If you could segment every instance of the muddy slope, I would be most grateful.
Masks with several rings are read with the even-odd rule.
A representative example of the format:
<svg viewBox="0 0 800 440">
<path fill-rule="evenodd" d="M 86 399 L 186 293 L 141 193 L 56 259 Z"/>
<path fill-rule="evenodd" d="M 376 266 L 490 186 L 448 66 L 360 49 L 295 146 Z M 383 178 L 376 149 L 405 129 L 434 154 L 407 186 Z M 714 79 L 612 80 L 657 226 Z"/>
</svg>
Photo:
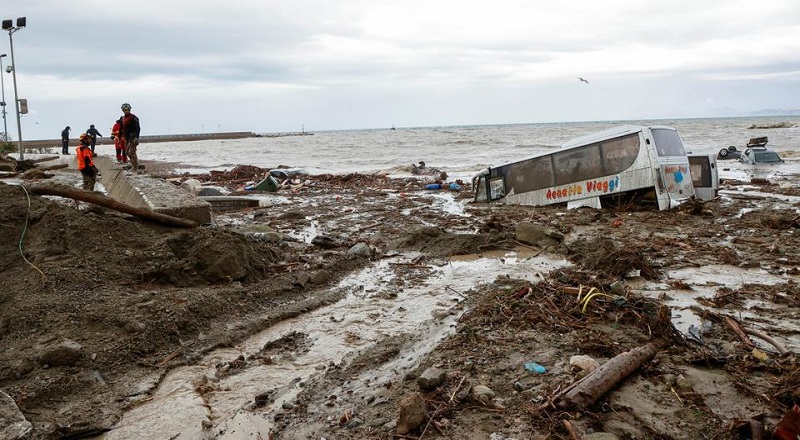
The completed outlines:
<svg viewBox="0 0 800 440">
<path fill-rule="evenodd" d="M 304 438 L 302 432 L 332 438 L 394 438 L 401 400 L 418 391 L 425 403 L 423 421 L 403 434 L 408 438 L 568 438 L 564 419 L 581 433 L 604 431 L 641 438 L 738 438 L 737 422 L 755 420 L 772 427 L 795 398 L 798 376 L 794 354 L 782 355 L 761 343 L 766 359 L 737 336 L 720 313 L 707 312 L 708 327 L 700 344 L 684 340 L 657 318 L 658 302 L 631 292 L 630 275 L 670 286 L 664 296 L 678 296 L 692 285 L 667 276 L 670 270 L 718 265 L 758 269 L 788 279 L 785 283 L 765 287 L 757 278 L 743 288 L 720 287 L 708 305 L 759 311 L 765 318 L 760 328 L 786 343 L 794 333 L 765 319 L 794 320 L 800 238 L 796 202 L 773 203 L 745 194 L 675 211 L 604 210 L 468 205 L 461 211 L 449 212 L 416 179 L 396 180 L 373 176 L 321 176 L 282 194 L 289 203 L 217 215 L 216 226 L 186 230 L 157 226 L 114 213 L 77 209 L 49 199 L 27 195 L 21 187 L 0 184 L 0 277 L 0 385 L 34 426 L 32 438 L 45 439 L 82 436 L 112 428 L 134 395 L 147 395 L 170 368 L 190 364 L 213 347 L 231 345 L 279 321 L 336 301 L 343 293 L 331 288 L 346 274 L 389 255 L 408 253 L 413 262 L 398 268 L 396 285 L 424 280 L 432 263 L 453 255 L 514 249 L 571 259 L 575 268 L 542 275 L 541 283 L 508 278 L 465 293 L 468 309 L 449 340 L 409 371 L 383 371 L 380 383 L 358 384 L 352 380 L 361 370 L 380 370 L 389 360 L 403 356 L 402 338 L 389 339 L 304 383 L 306 390 L 287 408 L 260 407 L 257 412 L 277 422 L 274 438 Z M 614 392 L 582 410 L 553 411 L 541 405 L 581 374 L 568 364 L 572 356 L 585 353 L 600 362 L 657 338 L 664 344 L 658 355 Z M 612 295 L 593 299 L 585 312 L 576 295 L 563 293 L 584 285 Z M 431 389 L 420 389 L 417 378 L 434 365 L 445 372 L 444 382 Z M 520 236 L 520 224 L 532 225 L 548 238 L 531 240 Z M 492 389 L 493 398 L 469 397 L 477 385 Z M 524 369 L 527 362 L 536 362 L 548 368 L 543 376 Z M 366 244 L 370 254 L 359 257 L 348 253 L 358 243 Z M 296 344 L 270 346 L 274 352 L 302 345 L 303 335 L 296 335 Z M 210 439 L 221 434 L 213 423 L 206 431 Z M 723 398 L 710 384 L 725 384 Z M 773 305 L 752 305 L 753 297 Z M 733 181 L 731 189 L 749 186 Z"/>
</svg>

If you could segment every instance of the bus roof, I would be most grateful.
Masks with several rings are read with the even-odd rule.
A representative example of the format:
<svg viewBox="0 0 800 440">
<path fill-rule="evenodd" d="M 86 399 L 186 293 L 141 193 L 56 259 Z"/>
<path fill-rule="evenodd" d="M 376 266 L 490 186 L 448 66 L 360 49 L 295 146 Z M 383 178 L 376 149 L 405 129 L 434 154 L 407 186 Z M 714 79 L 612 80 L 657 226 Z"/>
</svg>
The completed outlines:
<svg viewBox="0 0 800 440">
<path fill-rule="evenodd" d="M 661 128 L 675 130 L 671 127 L 661 126 L 652 126 L 648 127 L 639 125 L 633 125 L 627 124 L 614 127 L 601 131 L 574 138 L 564 143 L 561 147 L 561 149 L 567 149 L 579 146 L 590 144 L 608 139 L 611 139 L 638 132 L 645 128 Z"/>
<path fill-rule="evenodd" d="M 622 125 L 601 131 L 574 138 L 568 141 L 561 146 L 562 150 L 586 145 L 605 140 L 617 138 L 628 134 L 637 133 L 646 128 L 654 129 L 655 128 L 675 130 L 673 127 L 663 126 L 644 126 L 627 124 L 629 125 Z M 522 159 L 510 162 L 490 168 L 497 168 L 552 154 L 554 152 L 541 152 L 541 153 Z M 488 168 L 475 175 L 484 175 L 490 173 Z"/>
</svg>

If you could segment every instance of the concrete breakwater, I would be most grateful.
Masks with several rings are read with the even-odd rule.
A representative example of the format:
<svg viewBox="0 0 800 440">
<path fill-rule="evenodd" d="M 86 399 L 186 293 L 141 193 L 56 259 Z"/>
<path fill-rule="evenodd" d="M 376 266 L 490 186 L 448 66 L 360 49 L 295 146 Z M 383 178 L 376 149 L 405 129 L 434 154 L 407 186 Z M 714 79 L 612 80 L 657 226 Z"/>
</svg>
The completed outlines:
<svg viewBox="0 0 800 440">
<path fill-rule="evenodd" d="M 167 142 L 190 141 L 202 140 L 225 139 L 236 139 L 260 136 L 252 132 L 223 132 L 221 133 L 184 134 L 164 135 L 151 135 L 141 136 L 140 142 L 144 143 L 151 142 Z M 47 139 L 45 140 L 23 140 L 23 145 L 26 150 L 38 148 L 61 147 L 61 139 Z M 97 145 L 111 145 L 113 142 L 109 136 L 97 137 Z M 70 146 L 76 146 L 78 141 L 76 137 L 70 139 Z"/>
<path fill-rule="evenodd" d="M 206 133 L 158 135 L 149 135 L 141 136 L 140 142 L 144 143 L 153 142 L 177 142 L 184 141 L 236 139 L 255 137 L 260 137 L 269 138 L 291 136 L 305 136 L 312 135 L 315 133 L 303 131 L 304 132 L 276 132 L 270 133 L 236 132 Z M 47 139 L 45 140 L 23 140 L 23 145 L 26 150 L 40 148 L 61 147 L 61 139 Z M 112 139 L 107 136 L 97 138 L 97 145 L 109 145 L 113 143 Z M 70 146 L 77 146 L 77 136 L 70 139 Z"/>
</svg>

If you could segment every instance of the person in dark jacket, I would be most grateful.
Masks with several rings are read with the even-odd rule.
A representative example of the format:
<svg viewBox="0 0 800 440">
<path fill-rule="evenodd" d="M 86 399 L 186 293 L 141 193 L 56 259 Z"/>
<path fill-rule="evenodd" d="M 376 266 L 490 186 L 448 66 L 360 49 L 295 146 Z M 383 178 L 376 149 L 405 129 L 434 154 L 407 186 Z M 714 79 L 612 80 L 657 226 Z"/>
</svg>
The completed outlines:
<svg viewBox="0 0 800 440">
<path fill-rule="evenodd" d="M 100 132 L 96 129 L 94 124 L 91 124 L 89 129 L 85 133 L 90 136 L 90 147 L 93 154 L 95 151 L 95 147 L 97 139 L 97 136 L 103 137 L 103 135 L 99 133 Z"/>
<path fill-rule="evenodd" d="M 68 149 L 69 143 L 70 126 L 66 126 L 64 130 L 63 129 L 61 133 L 62 145 L 62 155 L 68 155 L 69 153 Z"/>
<path fill-rule="evenodd" d="M 131 164 L 131 169 L 134 173 L 138 173 L 138 161 L 137 148 L 139 143 L 140 127 L 139 118 L 135 115 L 131 113 L 131 105 L 128 103 L 123 103 L 121 107 L 123 113 L 120 131 L 120 136 L 124 139 L 126 152 Z"/>
</svg>

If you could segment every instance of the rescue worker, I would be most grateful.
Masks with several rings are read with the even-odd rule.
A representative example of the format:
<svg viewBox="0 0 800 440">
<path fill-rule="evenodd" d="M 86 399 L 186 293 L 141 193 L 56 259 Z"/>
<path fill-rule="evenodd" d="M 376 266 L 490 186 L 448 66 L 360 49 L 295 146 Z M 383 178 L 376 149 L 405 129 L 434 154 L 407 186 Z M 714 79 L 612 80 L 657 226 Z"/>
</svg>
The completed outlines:
<svg viewBox="0 0 800 440">
<path fill-rule="evenodd" d="M 121 121 L 120 134 L 125 143 L 124 147 L 130 160 L 131 165 L 131 169 L 134 173 L 138 173 L 138 162 L 137 147 L 139 143 L 140 127 L 139 118 L 135 115 L 131 113 L 131 105 L 128 103 L 123 103 L 121 107 L 123 114 Z"/>
<path fill-rule="evenodd" d="M 127 155 L 125 149 L 125 141 L 120 134 L 120 131 L 122 122 L 122 118 L 119 118 L 114 124 L 112 128 L 111 137 L 114 142 L 116 157 L 116 162 L 119 164 L 128 164 Z"/>
<path fill-rule="evenodd" d="M 94 124 L 91 124 L 89 129 L 85 133 L 90 136 L 90 140 L 91 140 L 90 144 L 91 150 L 94 154 L 95 150 L 95 147 L 97 139 L 97 136 L 103 137 L 103 135 L 99 133 L 100 132 L 96 129 Z"/>
<path fill-rule="evenodd" d="M 78 170 L 80 171 L 83 177 L 83 189 L 89 191 L 94 191 L 94 188 L 98 171 L 93 162 L 93 153 L 90 148 L 91 136 L 84 133 L 79 136 L 79 144 L 76 150 Z"/>
<path fill-rule="evenodd" d="M 69 133 L 71 129 L 70 126 L 66 126 L 64 130 L 63 129 L 61 133 L 62 145 L 62 155 L 68 155 Z"/>
</svg>

